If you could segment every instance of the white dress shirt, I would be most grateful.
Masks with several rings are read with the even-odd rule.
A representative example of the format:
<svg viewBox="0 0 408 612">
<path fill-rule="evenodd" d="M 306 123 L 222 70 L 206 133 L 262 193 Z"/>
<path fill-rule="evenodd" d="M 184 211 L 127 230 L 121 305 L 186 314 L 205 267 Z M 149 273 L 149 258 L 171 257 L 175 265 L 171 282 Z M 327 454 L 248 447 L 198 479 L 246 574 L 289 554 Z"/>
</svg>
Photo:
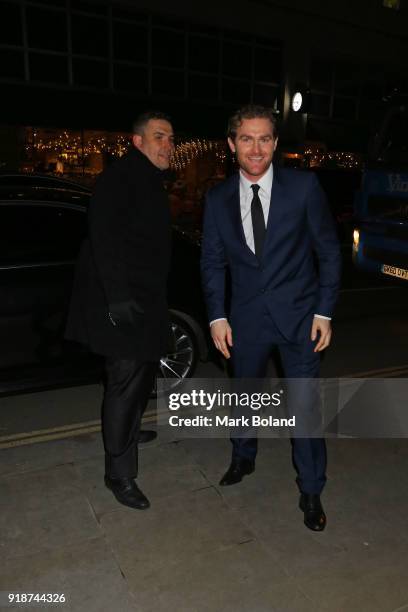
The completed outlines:
<svg viewBox="0 0 408 612">
<path fill-rule="evenodd" d="M 251 209 L 251 205 L 254 194 L 251 186 L 257 184 L 260 188 L 258 193 L 262 206 L 265 222 L 265 226 L 267 226 L 270 206 L 273 181 L 273 164 L 271 163 L 266 173 L 255 183 L 248 180 L 240 170 L 239 188 L 240 194 L 240 204 L 241 216 L 246 243 L 251 250 L 255 253 L 255 249 L 253 231 Z M 314 317 L 331 320 L 331 317 L 315 314 Z M 219 318 L 211 321 L 210 326 L 217 321 L 222 320 L 228 320 L 225 318 Z"/>
<path fill-rule="evenodd" d="M 271 163 L 265 175 L 256 183 L 249 181 L 240 170 L 240 183 L 239 187 L 240 193 L 240 204 L 241 216 L 246 242 L 249 248 L 255 253 L 251 208 L 251 204 L 254 196 L 254 192 L 251 187 L 255 184 L 260 186 L 258 193 L 262 206 L 265 223 L 267 227 L 271 197 L 273 178 L 273 166 Z"/>
</svg>

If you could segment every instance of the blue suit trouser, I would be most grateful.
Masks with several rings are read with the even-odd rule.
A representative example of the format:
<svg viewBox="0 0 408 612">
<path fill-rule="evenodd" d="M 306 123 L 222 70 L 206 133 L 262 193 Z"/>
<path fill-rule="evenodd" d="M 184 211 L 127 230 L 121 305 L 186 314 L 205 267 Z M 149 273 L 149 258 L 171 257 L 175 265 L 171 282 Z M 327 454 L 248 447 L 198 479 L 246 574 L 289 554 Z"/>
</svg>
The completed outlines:
<svg viewBox="0 0 408 612">
<path fill-rule="evenodd" d="M 318 378 L 320 365 L 320 354 L 313 351 L 315 344 L 308 336 L 301 343 L 292 343 L 287 341 L 278 330 L 270 316 L 265 314 L 263 323 L 262 342 L 252 343 L 237 341 L 232 350 L 232 362 L 235 378 L 265 378 L 267 370 L 267 366 L 272 350 L 276 348 L 279 352 L 285 377 L 289 379 L 313 379 Z M 320 494 L 326 482 L 326 447 L 324 438 L 316 437 L 293 437 L 292 441 L 292 459 L 298 474 L 297 483 L 302 492 Z M 255 460 L 258 441 L 256 437 L 231 437 L 233 448 L 233 459 L 244 459 Z"/>
</svg>

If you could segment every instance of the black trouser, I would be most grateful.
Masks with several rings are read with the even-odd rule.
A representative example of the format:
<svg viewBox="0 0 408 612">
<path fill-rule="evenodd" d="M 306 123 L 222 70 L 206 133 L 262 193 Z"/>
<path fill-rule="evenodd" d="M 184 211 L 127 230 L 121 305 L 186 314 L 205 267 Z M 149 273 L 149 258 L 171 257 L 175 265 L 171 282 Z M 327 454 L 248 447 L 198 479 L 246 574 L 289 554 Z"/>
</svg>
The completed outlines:
<svg viewBox="0 0 408 612">
<path fill-rule="evenodd" d="M 157 370 L 157 363 L 136 361 L 131 359 L 118 359 L 107 357 L 105 361 L 105 388 L 102 409 L 102 428 L 105 451 L 105 474 L 111 478 L 136 478 L 138 470 L 138 447 L 137 443 L 143 414 L 153 387 L 154 380 Z"/>
</svg>

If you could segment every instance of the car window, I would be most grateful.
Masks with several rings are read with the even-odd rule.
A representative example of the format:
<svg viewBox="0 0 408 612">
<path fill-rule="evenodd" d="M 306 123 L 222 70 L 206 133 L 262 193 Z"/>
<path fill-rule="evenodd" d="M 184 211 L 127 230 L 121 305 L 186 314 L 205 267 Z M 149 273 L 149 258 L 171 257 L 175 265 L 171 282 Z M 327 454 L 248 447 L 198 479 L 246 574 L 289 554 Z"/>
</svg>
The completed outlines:
<svg viewBox="0 0 408 612">
<path fill-rule="evenodd" d="M 15 175 L 0 174 L 0 186 L 25 187 L 29 186 L 32 187 L 59 188 L 65 188 L 70 190 L 88 192 L 88 188 L 73 181 L 66 180 L 50 176 L 45 176 L 17 174 Z"/>
<path fill-rule="evenodd" d="M 9 184 L 0 184 L 0 201 L 15 200 L 22 200 L 54 202 L 70 203 L 88 205 L 89 199 L 89 193 L 83 191 L 79 191 L 71 188 L 61 187 L 57 188 L 48 186 L 48 187 L 35 185 Z"/>
<path fill-rule="evenodd" d="M 67 208 L 60 206 L 29 204 L 0 204 L 0 266 L 30 264 L 74 260 L 77 255 L 82 241 L 86 233 L 86 215 L 84 210 Z"/>
</svg>

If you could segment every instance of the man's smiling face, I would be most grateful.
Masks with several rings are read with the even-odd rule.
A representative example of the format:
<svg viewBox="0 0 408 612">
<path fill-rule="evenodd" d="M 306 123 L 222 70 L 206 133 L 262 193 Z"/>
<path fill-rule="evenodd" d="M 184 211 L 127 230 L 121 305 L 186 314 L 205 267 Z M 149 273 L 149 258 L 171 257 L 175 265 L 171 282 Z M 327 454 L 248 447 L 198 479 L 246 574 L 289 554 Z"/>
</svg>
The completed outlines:
<svg viewBox="0 0 408 612">
<path fill-rule="evenodd" d="M 275 138 L 273 126 L 270 120 L 266 118 L 255 118 L 251 119 L 243 119 L 241 124 L 237 129 L 234 141 L 230 138 L 227 139 L 231 150 L 236 156 L 240 167 L 245 177 L 252 182 L 257 182 L 267 171 L 272 160 L 277 144 L 277 138 Z"/>
<path fill-rule="evenodd" d="M 174 151 L 174 135 L 172 126 L 168 121 L 160 119 L 150 119 L 140 134 L 134 134 L 133 139 L 133 143 L 155 166 L 161 170 L 165 170 L 169 167 L 171 157 Z"/>
</svg>

